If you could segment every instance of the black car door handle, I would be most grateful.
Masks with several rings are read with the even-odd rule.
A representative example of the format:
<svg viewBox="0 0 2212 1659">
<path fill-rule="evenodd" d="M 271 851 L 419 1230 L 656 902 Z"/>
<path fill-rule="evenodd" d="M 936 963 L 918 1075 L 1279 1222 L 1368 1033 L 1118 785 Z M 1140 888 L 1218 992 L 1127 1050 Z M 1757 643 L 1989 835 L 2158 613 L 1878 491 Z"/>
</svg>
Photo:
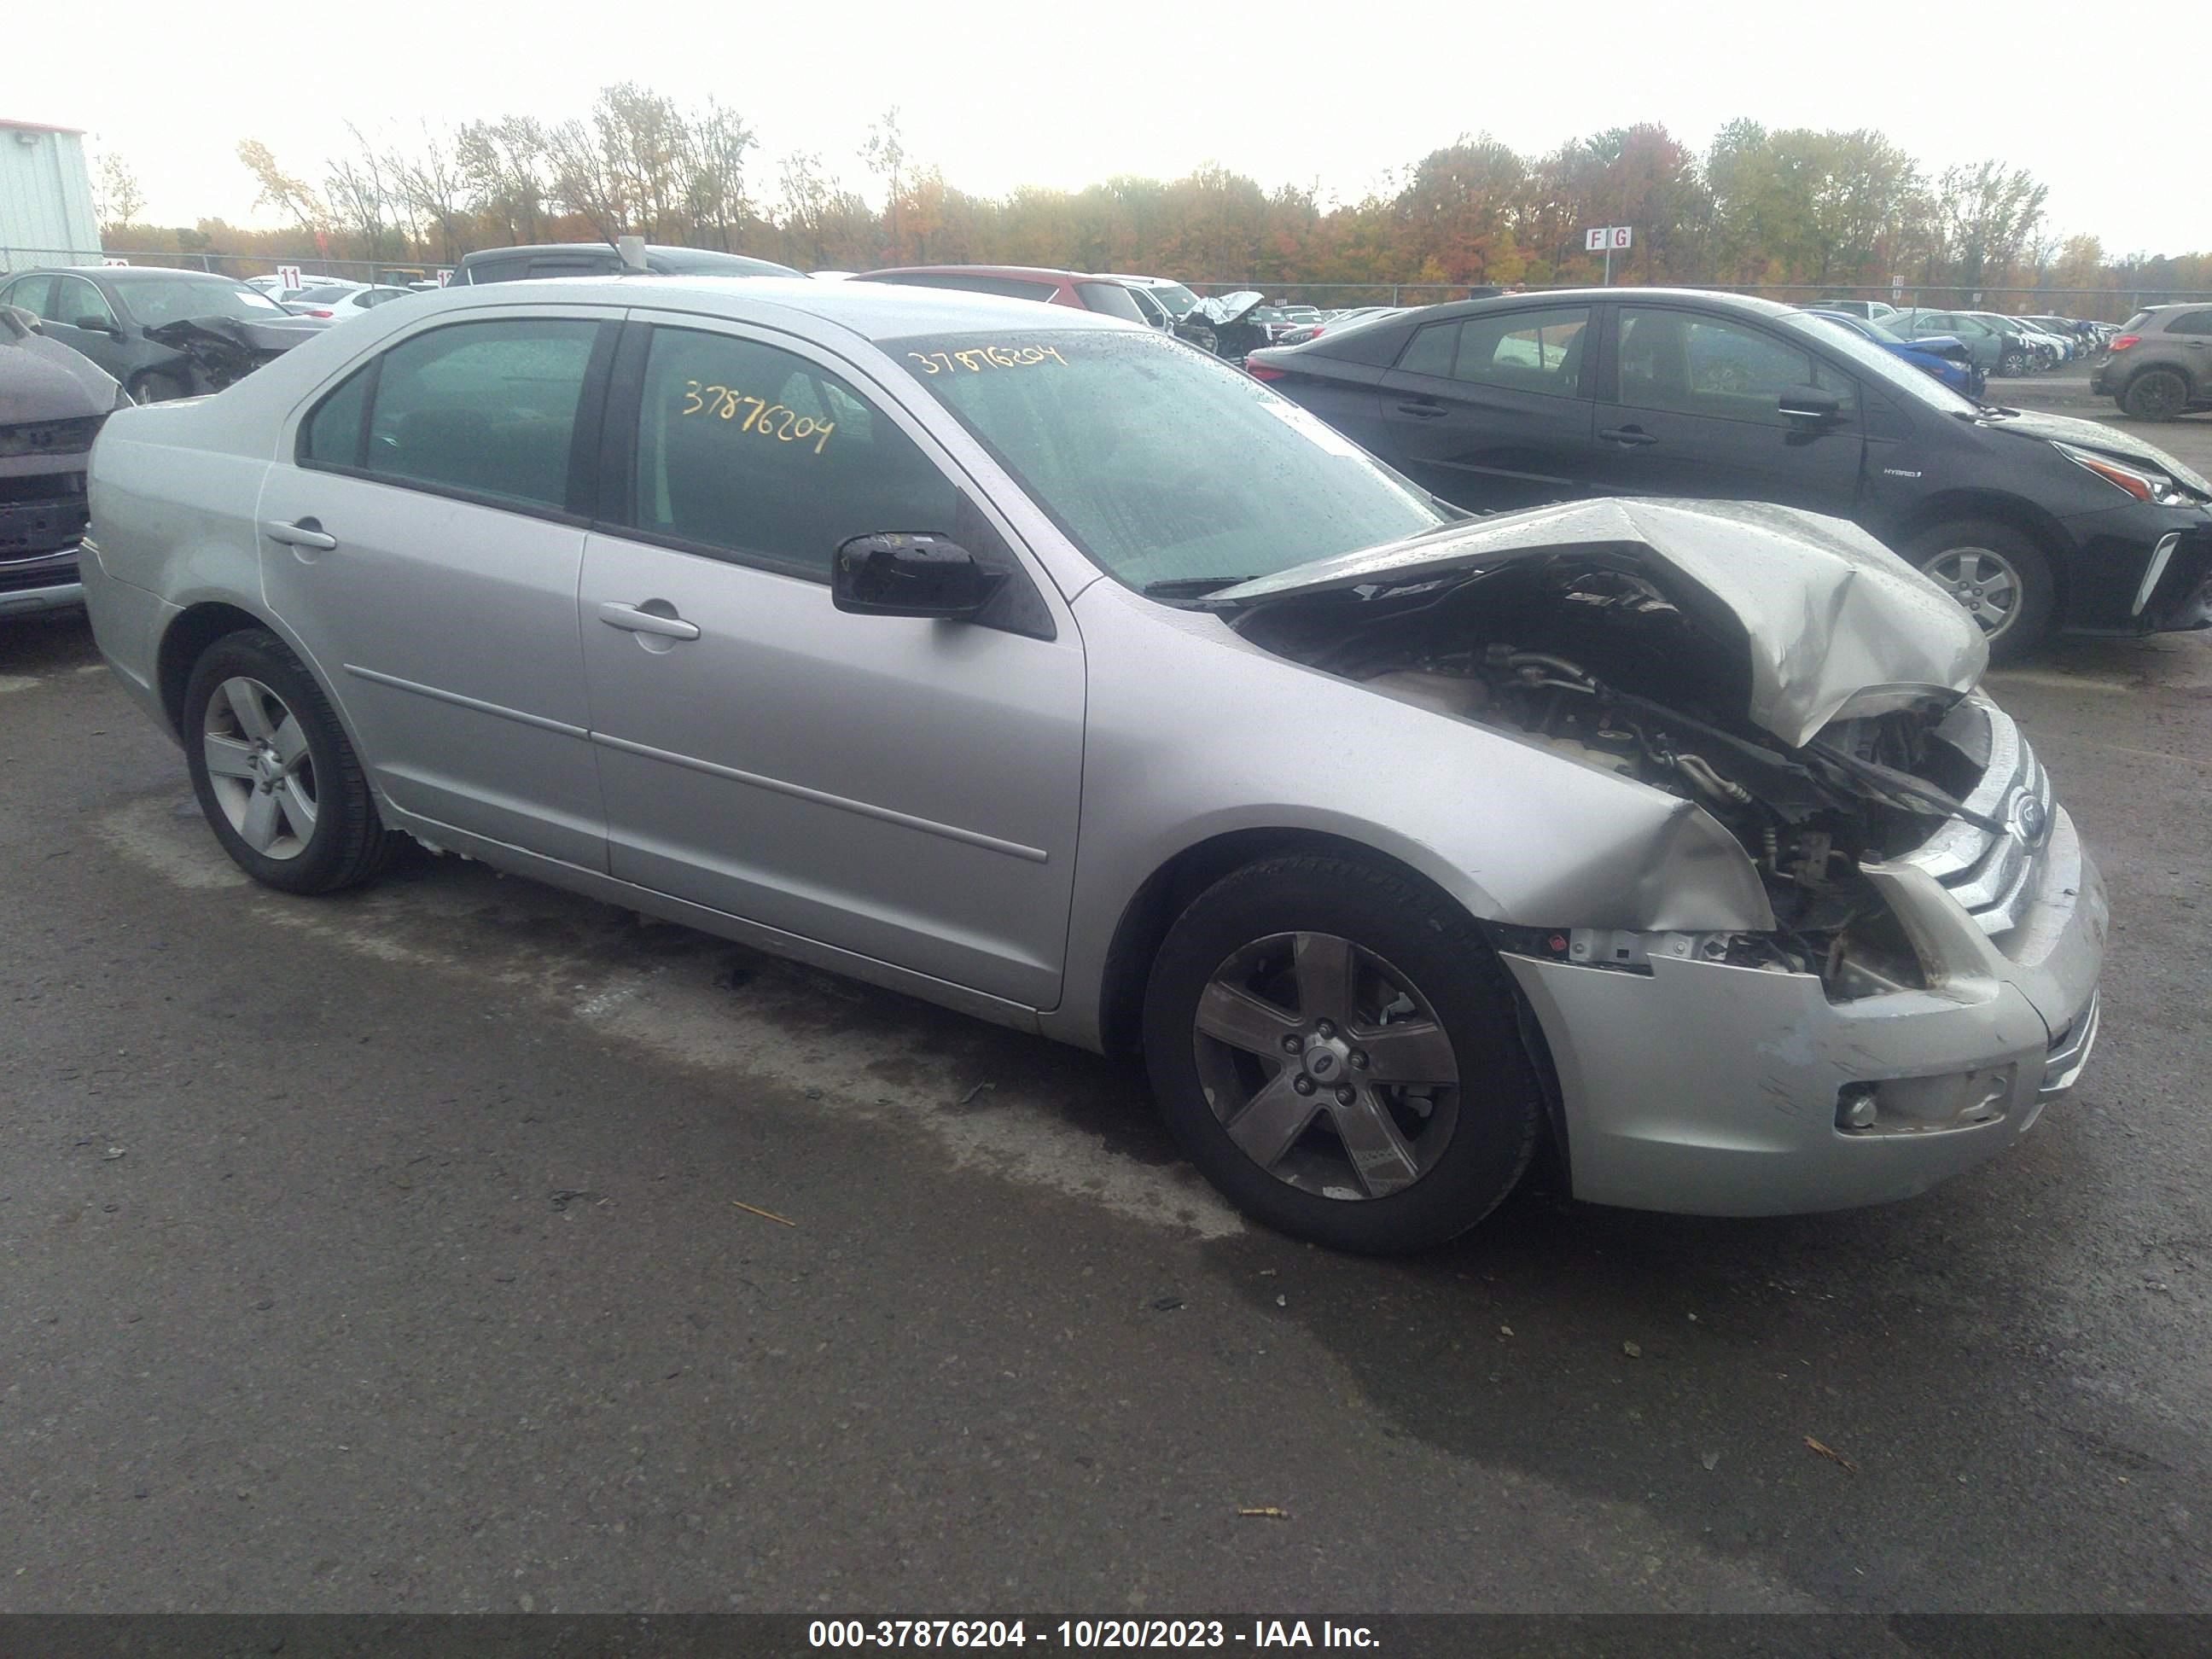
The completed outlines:
<svg viewBox="0 0 2212 1659">
<path fill-rule="evenodd" d="M 1396 406 L 1399 411 L 1419 418 L 1434 418 L 1444 416 L 1448 411 L 1446 406 L 1438 401 L 1425 400 L 1400 402 Z"/>
<path fill-rule="evenodd" d="M 1596 435 L 1601 440 L 1625 447 L 1652 446 L 1659 441 L 1657 437 L 1632 425 L 1599 431 Z"/>
</svg>

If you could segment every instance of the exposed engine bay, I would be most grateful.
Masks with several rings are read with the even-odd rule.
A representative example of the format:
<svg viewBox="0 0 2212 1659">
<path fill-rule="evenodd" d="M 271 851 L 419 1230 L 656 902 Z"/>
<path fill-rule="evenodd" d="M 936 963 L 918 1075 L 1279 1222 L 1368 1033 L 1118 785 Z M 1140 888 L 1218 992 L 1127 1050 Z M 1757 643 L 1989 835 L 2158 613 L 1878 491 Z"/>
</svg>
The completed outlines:
<svg viewBox="0 0 2212 1659">
<path fill-rule="evenodd" d="M 1752 722 L 1741 624 L 1723 611 L 1692 615 L 1648 574 L 1620 561 L 1578 550 L 1417 582 L 1287 596 L 1244 611 L 1233 623 L 1252 642 L 1401 701 L 1484 726 L 1695 802 L 1729 830 L 1754 865 L 1777 919 L 1776 932 L 1705 937 L 1696 948 L 1707 960 L 1819 975 L 1834 1000 L 1924 984 L 1918 957 L 1861 866 L 1917 848 L 1954 815 L 1986 824 L 1961 805 L 1988 761 L 1986 720 L 1978 700 L 1936 686 L 1876 686 L 1847 703 L 1806 743 L 1792 747 Z M 1540 927 L 1513 930 L 1510 947 L 1565 957 L 1567 934 Z"/>
</svg>

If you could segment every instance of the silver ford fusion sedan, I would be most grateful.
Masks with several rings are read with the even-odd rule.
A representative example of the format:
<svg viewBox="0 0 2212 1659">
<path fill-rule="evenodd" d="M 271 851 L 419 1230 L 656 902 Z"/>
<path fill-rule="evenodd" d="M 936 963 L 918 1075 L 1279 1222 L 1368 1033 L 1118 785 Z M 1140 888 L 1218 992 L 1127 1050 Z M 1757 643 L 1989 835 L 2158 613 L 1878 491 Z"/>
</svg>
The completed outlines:
<svg viewBox="0 0 2212 1659">
<path fill-rule="evenodd" d="M 1984 647 L 1955 603 L 1848 524 L 1770 507 L 1605 501 L 1470 520 L 1437 502 L 1256 381 L 1139 325 L 985 296 L 877 285 L 663 278 L 519 283 L 450 291 L 317 337 L 219 396 L 115 414 L 94 453 L 84 587 L 101 652 L 149 714 L 179 739 L 214 836 L 258 881 L 309 895 L 371 879 L 401 836 L 1082 1046 L 1142 1050 L 1160 1104 L 1194 1162 L 1249 1213 L 1291 1234 L 1365 1251 L 1431 1245 L 1475 1224 L 1547 1146 L 1583 1199 L 1728 1215 L 1845 1206 L 1912 1194 L 2011 1146 L 2076 1078 L 2094 1042 L 2106 908 L 2100 878 L 2014 723 L 1977 690 Z"/>
</svg>

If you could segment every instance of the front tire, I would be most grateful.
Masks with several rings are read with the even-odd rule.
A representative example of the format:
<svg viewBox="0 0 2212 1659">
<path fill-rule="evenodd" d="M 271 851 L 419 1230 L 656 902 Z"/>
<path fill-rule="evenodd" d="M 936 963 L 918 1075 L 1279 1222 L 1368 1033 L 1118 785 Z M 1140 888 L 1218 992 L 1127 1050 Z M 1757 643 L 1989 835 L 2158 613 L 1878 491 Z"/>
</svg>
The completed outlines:
<svg viewBox="0 0 2212 1659">
<path fill-rule="evenodd" d="M 1513 1190 L 1530 1162 L 1544 1115 L 1538 1084 L 1520 1037 L 1510 984 L 1474 921 L 1448 898 L 1385 869 L 1334 857 L 1289 856 L 1248 866 L 1207 889 L 1173 925 L 1152 966 L 1145 1008 L 1145 1051 L 1153 1090 L 1171 1128 L 1196 1167 L 1245 1214 L 1285 1234 L 1346 1250 L 1390 1255 L 1437 1246 L 1477 1224 Z"/>
<path fill-rule="evenodd" d="M 241 869 L 266 885 L 295 894 L 324 894 L 368 882 L 383 869 L 399 838 L 384 827 L 364 772 L 322 690 L 277 635 L 254 629 L 225 635 L 207 647 L 193 667 L 184 698 L 182 731 L 195 794 L 220 843 Z"/>
<path fill-rule="evenodd" d="M 2038 645 L 2050 627 L 2057 589 L 2047 558 L 2036 544 L 2017 530 L 1998 521 L 1966 520 L 1937 526 L 1912 538 L 1906 547 L 1909 561 L 1954 597 L 1982 629 L 1993 662 L 2015 662 Z"/>
<path fill-rule="evenodd" d="M 145 404 L 182 398 L 189 394 L 189 389 L 179 377 L 164 372 L 150 371 L 135 377 L 129 384 L 129 394 L 135 404 Z"/>
<path fill-rule="evenodd" d="M 2140 372 L 2127 386 L 2118 400 L 2124 412 L 2136 418 L 2153 421 L 2166 421 L 2177 418 L 2185 410 L 2189 398 L 2186 382 L 2179 374 L 2171 369 L 2154 368 Z"/>
</svg>

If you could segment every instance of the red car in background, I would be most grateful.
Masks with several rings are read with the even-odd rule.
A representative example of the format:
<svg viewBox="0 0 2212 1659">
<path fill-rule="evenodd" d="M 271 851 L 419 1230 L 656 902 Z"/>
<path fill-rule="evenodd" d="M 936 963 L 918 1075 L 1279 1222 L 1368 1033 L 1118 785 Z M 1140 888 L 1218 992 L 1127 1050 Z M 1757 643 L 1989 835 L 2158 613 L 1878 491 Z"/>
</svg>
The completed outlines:
<svg viewBox="0 0 2212 1659">
<path fill-rule="evenodd" d="M 979 292 L 1086 309 L 1131 321 L 1148 324 L 1152 321 L 1121 283 L 1109 278 L 1044 268 L 974 265 L 933 265 L 878 270 L 855 276 L 850 281 L 889 283 Z"/>
</svg>

